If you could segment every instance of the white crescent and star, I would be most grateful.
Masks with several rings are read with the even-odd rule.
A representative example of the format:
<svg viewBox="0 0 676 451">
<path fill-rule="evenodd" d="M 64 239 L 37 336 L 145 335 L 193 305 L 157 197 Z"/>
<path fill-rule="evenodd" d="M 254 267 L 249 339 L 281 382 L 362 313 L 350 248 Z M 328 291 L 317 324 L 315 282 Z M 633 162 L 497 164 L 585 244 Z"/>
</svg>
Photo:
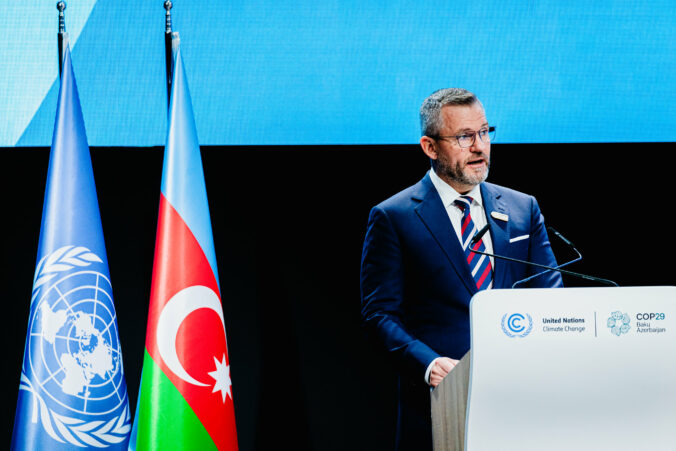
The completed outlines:
<svg viewBox="0 0 676 451">
<path fill-rule="evenodd" d="M 156 342 L 161 357 L 169 369 L 177 376 L 188 383 L 199 386 L 211 386 L 211 384 L 201 382 L 192 377 L 181 364 L 176 351 L 176 336 L 181 325 L 187 316 L 198 309 L 206 308 L 214 311 L 219 317 L 224 328 L 224 321 L 220 299 L 214 291 L 205 286 L 195 285 L 186 288 L 180 291 L 171 298 L 164 307 L 159 316 L 156 332 Z M 224 403 L 227 395 L 231 396 L 230 386 L 229 367 L 225 363 L 225 354 L 220 362 L 214 355 L 216 370 L 208 373 L 215 381 L 213 392 L 221 391 Z"/>
</svg>

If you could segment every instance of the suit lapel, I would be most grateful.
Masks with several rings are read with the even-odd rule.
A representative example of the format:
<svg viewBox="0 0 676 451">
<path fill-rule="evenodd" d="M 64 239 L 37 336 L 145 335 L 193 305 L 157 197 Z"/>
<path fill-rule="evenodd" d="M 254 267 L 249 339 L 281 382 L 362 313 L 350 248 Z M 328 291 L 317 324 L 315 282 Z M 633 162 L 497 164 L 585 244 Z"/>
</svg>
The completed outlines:
<svg viewBox="0 0 676 451">
<path fill-rule="evenodd" d="M 491 214 L 494 212 L 509 216 L 509 211 L 505 202 L 501 199 L 502 195 L 493 187 L 484 183 L 480 186 L 487 220 L 490 225 L 490 231 L 493 250 L 493 254 L 506 256 L 509 252 L 508 251 L 510 231 L 509 230 L 510 225 L 509 220 L 505 221 L 496 218 Z M 493 288 L 504 288 L 506 272 L 505 269 L 505 261 L 497 258 L 494 258 L 494 273 Z"/>
<path fill-rule="evenodd" d="M 415 211 L 435 240 L 439 244 L 451 265 L 472 295 L 478 291 L 468 266 L 465 262 L 465 257 L 464 252 L 455 233 L 445 208 L 437 191 L 427 174 L 418 185 L 419 189 L 411 197 L 420 202 Z"/>
</svg>

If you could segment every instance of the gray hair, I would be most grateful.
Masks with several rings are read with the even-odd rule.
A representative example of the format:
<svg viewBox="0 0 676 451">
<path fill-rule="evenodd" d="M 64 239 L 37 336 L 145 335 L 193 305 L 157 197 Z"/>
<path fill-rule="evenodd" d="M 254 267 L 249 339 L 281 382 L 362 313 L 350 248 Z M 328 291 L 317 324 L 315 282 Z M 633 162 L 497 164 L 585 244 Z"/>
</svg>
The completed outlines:
<svg viewBox="0 0 676 451">
<path fill-rule="evenodd" d="M 442 125 L 441 113 L 442 107 L 449 105 L 472 105 L 479 102 L 478 98 L 474 94 L 467 90 L 460 88 L 447 88 L 438 90 L 433 93 L 424 100 L 420 109 L 420 119 L 422 136 L 428 136 L 433 137 L 439 135 Z"/>
</svg>

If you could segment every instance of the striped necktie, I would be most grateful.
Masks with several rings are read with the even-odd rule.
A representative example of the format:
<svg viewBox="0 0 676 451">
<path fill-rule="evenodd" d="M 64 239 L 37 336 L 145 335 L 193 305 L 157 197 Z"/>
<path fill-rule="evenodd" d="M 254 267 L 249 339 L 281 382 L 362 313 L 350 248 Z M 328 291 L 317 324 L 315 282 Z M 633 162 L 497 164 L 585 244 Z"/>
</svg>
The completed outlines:
<svg viewBox="0 0 676 451">
<path fill-rule="evenodd" d="M 490 286 L 492 278 L 492 268 L 490 260 L 487 256 L 470 252 L 470 244 L 472 237 L 476 234 L 477 229 L 470 213 L 470 206 L 473 200 L 470 196 L 461 196 L 453 202 L 463 213 L 461 224 L 461 230 L 462 240 L 461 244 L 465 253 L 466 259 L 478 290 L 482 290 L 486 289 Z M 487 252 L 482 239 L 479 241 L 471 245 L 472 249 L 483 252 Z"/>
</svg>

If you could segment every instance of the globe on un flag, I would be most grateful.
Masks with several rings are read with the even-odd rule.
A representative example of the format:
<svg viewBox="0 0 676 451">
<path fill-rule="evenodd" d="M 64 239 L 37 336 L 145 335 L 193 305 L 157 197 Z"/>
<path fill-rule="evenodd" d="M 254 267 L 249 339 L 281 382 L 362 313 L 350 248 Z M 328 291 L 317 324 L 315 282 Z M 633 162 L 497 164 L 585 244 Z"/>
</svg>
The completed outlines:
<svg viewBox="0 0 676 451">
<path fill-rule="evenodd" d="M 94 414 L 104 414 L 115 410 L 126 400 L 123 373 L 120 359 L 121 353 L 116 331 L 115 316 L 109 307 L 112 303 L 110 282 L 104 275 L 93 271 L 80 271 L 67 275 L 54 283 L 35 301 L 39 303 L 30 322 L 31 335 L 28 370 L 35 376 L 31 378 L 56 403 L 77 413 Z M 62 292 L 62 286 L 69 286 L 68 291 Z"/>
<path fill-rule="evenodd" d="M 130 420 L 124 375 L 110 280 L 101 270 L 108 272 L 101 259 L 83 247 L 67 246 L 56 251 L 41 262 L 36 270 L 28 335 L 20 388 L 31 393 L 40 405 L 34 404 L 35 422 L 39 419 L 46 432 L 57 440 L 78 445 L 106 446 L 124 440 L 130 428 Z"/>
</svg>

